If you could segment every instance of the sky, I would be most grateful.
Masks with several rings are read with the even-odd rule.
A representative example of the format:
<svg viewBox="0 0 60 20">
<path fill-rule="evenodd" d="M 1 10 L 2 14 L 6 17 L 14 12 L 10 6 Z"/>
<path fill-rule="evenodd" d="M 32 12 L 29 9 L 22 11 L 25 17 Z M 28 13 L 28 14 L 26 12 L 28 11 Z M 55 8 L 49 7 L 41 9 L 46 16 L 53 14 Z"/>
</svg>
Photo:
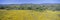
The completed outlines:
<svg viewBox="0 0 60 20">
<path fill-rule="evenodd" d="M 30 3 L 36 4 L 47 3 L 60 3 L 60 0 L 0 0 L 0 4 L 19 4 Z"/>
</svg>

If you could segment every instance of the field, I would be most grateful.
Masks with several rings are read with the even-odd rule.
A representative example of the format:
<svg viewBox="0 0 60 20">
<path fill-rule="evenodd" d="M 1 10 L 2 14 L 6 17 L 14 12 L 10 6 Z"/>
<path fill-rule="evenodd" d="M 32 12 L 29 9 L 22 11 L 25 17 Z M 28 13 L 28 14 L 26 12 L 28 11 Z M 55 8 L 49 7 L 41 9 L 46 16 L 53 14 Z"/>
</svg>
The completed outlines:
<svg viewBox="0 0 60 20">
<path fill-rule="evenodd" d="M 60 20 L 60 12 L 59 11 L 55 11 L 47 10 L 43 12 L 36 11 L 32 10 L 0 10 L 0 20 Z"/>
</svg>

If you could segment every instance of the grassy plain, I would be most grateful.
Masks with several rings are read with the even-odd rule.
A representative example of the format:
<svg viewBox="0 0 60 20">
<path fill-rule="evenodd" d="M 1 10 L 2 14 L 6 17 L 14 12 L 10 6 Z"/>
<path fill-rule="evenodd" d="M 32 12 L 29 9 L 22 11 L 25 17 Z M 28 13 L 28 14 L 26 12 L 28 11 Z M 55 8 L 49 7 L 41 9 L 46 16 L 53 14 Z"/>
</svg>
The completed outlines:
<svg viewBox="0 0 60 20">
<path fill-rule="evenodd" d="M 46 10 L 42 12 L 31 10 L 0 10 L 0 20 L 60 20 L 60 11 L 56 11 Z"/>
</svg>

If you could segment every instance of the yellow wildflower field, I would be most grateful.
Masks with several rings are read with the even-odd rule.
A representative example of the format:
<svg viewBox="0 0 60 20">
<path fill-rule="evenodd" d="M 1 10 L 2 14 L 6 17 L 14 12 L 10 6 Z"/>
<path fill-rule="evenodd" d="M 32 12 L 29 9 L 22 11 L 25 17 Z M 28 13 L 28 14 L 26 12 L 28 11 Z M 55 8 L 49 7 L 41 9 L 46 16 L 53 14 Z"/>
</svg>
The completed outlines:
<svg viewBox="0 0 60 20">
<path fill-rule="evenodd" d="M 0 10 L 0 20 L 60 20 L 60 12 L 59 11 L 55 11 L 47 10 L 43 12 L 36 11 L 32 10 Z"/>
</svg>

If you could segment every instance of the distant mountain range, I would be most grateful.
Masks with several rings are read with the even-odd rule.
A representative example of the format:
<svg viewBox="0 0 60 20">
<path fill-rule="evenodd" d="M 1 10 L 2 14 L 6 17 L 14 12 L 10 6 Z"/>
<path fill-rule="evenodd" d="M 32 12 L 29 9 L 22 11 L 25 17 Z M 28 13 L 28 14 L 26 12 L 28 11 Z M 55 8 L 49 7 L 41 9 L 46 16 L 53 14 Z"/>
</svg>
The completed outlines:
<svg viewBox="0 0 60 20">
<path fill-rule="evenodd" d="M 60 5 L 60 3 L 49 3 L 37 4 L 28 3 L 30 4 L 25 3 L 27 4 L 0 4 L 0 6 L 8 6 L 19 5 L 17 6 L 24 5 L 32 5 L 30 6 L 35 5 L 43 5 L 47 6 L 56 5 Z"/>
</svg>

